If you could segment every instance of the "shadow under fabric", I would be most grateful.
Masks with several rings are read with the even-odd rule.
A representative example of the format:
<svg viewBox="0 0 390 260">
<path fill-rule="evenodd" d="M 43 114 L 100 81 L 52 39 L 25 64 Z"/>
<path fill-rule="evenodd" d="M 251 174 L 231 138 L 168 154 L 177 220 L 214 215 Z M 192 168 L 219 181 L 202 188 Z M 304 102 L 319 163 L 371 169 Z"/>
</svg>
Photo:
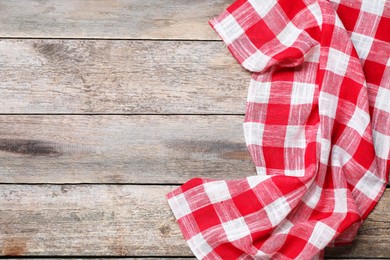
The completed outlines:
<svg viewBox="0 0 390 260">
<path fill-rule="evenodd" d="M 353 240 L 363 221 L 373 209 L 383 193 L 389 177 L 390 125 L 390 85 L 389 52 L 390 10 L 389 1 L 360 0 L 295 0 L 237 0 L 220 15 L 210 20 L 210 24 L 222 39 L 240 64 L 253 73 L 248 92 L 244 129 L 246 143 L 257 171 L 257 175 L 235 180 L 192 179 L 166 196 L 186 241 L 195 255 L 199 259 L 323 259 L 324 247 L 348 244 Z"/>
</svg>

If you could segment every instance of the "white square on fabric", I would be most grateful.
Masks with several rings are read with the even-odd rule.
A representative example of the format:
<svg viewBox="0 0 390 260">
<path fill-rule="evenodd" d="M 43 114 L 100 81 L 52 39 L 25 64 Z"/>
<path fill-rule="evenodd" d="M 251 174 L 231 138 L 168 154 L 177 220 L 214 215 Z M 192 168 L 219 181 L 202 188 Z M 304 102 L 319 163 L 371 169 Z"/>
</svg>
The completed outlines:
<svg viewBox="0 0 390 260">
<path fill-rule="evenodd" d="M 322 192 L 322 188 L 321 188 L 317 185 L 314 182 L 309 188 L 305 195 L 304 195 L 302 199 L 304 203 L 308 206 L 313 209 L 316 207 L 319 200 Z"/>
<path fill-rule="evenodd" d="M 243 217 L 242 217 L 223 223 L 222 224 L 223 228 L 227 237 L 229 241 L 234 241 L 242 238 L 251 234 L 249 229 Z"/>
<path fill-rule="evenodd" d="M 246 58 L 242 64 L 245 68 L 251 71 L 256 72 L 262 71 L 266 67 L 268 63 L 271 59 L 272 58 L 268 56 L 261 52 L 261 51 L 258 50 L 252 54 L 247 58 Z"/>
<path fill-rule="evenodd" d="M 213 249 L 211 247 L 204 238 L 201 233 L 198 234 L 190 238 L 187 242 L 190 247 L 193 251 L 196 257 L 200 259 L 202 259 L 208 255 Z"/>
<path fill-rule="evenodd" d="M 320 46 L 318 45 L 314 46 L 304 55 L 304 57 L 305 61 L 308 62 L 318 63 L 319 62 L 320 54 Z"/>
<path fill-rule="evenodd" d="M 347 202 L 347 190 L 345 189 L 336 188 L 334 189 L 334 193 L 335 199 L 334 197 L 335 202 L 334 211 L 336 213 L 345 213 L 348 211 Z"/>
<path fill-rule="evenodd" d="M 327 165 L 328 163 L 330 152 L 331 147 L 330 140 L 323 138 L 321 138 L 321 149 L 320 162 Z"/>
<path fill-rule="evenodd" d="M 168 200 L 168 202 L 173 211 L 176 218 L 177 219 L 181 218 L 193 212 L 191 210 L 190 208 L 184 195 L 185 194 L 180 194 L 178 195 L 173 197 Z"/>
<path fill-rule="evenodd" d="M 253 145 L 251 144 L 260 145 L 262 144 L 262 139 L 264 131 L 264 124 L 260 123 L 250 122 L 245 122 L 244 124 L 243 122 L 244 134 L 247 146 L 248 145 Z"/>
<path fill-rule="evenodd" d="M 390 136 L 385 135 L 377 131 L 373 130 L 373 137 L 376 155 L 381 158 L 387 160 L 388 157 L 390 152 Z"/>
<path fill-rule="evenodd" d="M 264 252 L 259 249 L 258 249 L 255 255 L 256 258 L 254 259 L 271 259 L 271 255 Z M 244 257 L 243 259 L 245 259 Z"/>
<path fill-rule="evenodd" d="M 326 70 L 331 71 L 336 74 L 343 76 L 345 76 L 348 66 L 350 58 L 350 56 L 344 53 L 333 48 L 330 48 L 329 50 L 327 63 Z"/>
<path fill-rule="evenodd" d="M 299 148 L 305 148 L 306 146 L 305 133 L 305 126 L 293 126 L 289 125 L 285 128 L 287 129 L 284 143 L 284 147 Z"/>
<path fill-rule="evenodd" d="M 310 243 L 319 249 L 322 249 L 326 247 L 331 239 L 332 239 L 336 232 L 334 229 L 327 225 L 319 221 L 315 225 L 311 235 L 308 241 Z"/>
<path fill-rule="evenodd" d="M 331 165 L 333 166 L 337 166 L 341 167 L 345 165 L 352 157 L 349 153 L 347 153 L 344 149 L 337 145 L 334 145 L 331 152 Z"/>
<path fill-rule="evenodd" d="M 264 18 L 269 12 L 277 2 L 276 0 L 264 0 L 260 1 L 256 0 L 248 0 L 248 1 L 252 6 L 261 18 Z"/>
<path fill-rule="evenodd" d="M 227 45 L 231 43 L 238 38 L 243 34 L 244 34 L 244 31 L 232 15 L 228 15 L 228 16 L 221 21 L 221 22 L 216 24 L 215 26 L 215 30 L 220 34 L 221 38 L 225 41 Z"/>
<path fill-rule="evenodd" d="M 320 114 L 325 115 L 333 119 L 335 119 L 338 103 L 338 97 L 334 95 L 322 91 L 319 96 L 319 110 Z"/>
<path fill-rule="evenodd" d="M 303 169 L 299 170 L 284 170 L 286 176 L 288 176 L 303 177 L 305 174 L 305 170 Z"/>
<path fill-rule="evenodd" d="M 291 104 L 295 105 L 304 104 L 312 104 L 315 90 L 315 84 L 306 83 L 302 82 L 293 82 L 292 92 L 291 99 Z"/>
<path fill-rule="evenodd" d="M 270 204 L 264 207 L 265 210 L 270 221 L 273 227 L 277 225 L 287 216 L 291 209 L 287 201 L 284 196 L 282 196 Z"/>
<path fill-rule="evenodd" d="M 206 192 L 211 202 L 211 203 L 215 203 L 223 201 L 231 198 L 231 196 L 228 188 L 225 181 L 214 181 L 212 182 L 204 183 L 203 185 Z"/>
<path fill-rule="evenodd" d="M 263 176 L 267 175 L 267 171 L 265 167 L 260 166 L 256 166 L 256 174 L 262 176 Z"/>
<path fill-rule="evenodd" d="M 271 82 L 259 82 L 253 79 L 251 79 L 249 86 L 247 101 L 252 102 L 263 104 L 268 104 L 271 90 Z"/>
<path fill-rule="evenodd" d="M 376 98 L 375 104 L 375 108 L 380 109 L 384 111 L 390 111 L 390 90 L 382 87 L 379 87 Z M 389 60 L 390 62 L 390 59 Z"/>
<path fill-rule="evenodd" d="M 294 224 L 287 219 L 284 219 L 277 227 L 273 232 L 273 234 L 288 234 L 290 230 L 294 225 Z"/>
<path fill-rule="evenodd" d="M 364 136 L 363 135 L 370 122 L 370 117 L 368 113 L 361 109 L 357 107 L 356 106 L 354 113 L 350 119 L 347 125 L 357 131 L 360 135 L 360 136 Z"/>
<path fill-rule="evenodd" d="M 276 36 L 279 41 L 284 45 L 288 47 L 292 46 L 293 44 L 302 32 L 302 29 L 297 28 L 292 22 L 289 22 L 283 30 Z"/>
<path fill-rule="evenodd" d="M 308 9 L 312 14 L 316 20 L 318 24 L 319 25 L 323 23 L 322 20 L 322 13 L 320 5 L 319 6 L 318 2 L 314 2 L 314 3 L 307 6 Z M 336 0 L 331 1 L 333 2 Z"/>
<path fill-rule="evenodd" d="M 385 6 L 386 0 L 371 0 L 369 1 L 362 1 L 362 4 L 360 10 L 373 14 L 380 16 L 382 16 Z"/>
<path fill-rule="evenodd" d="M 249 185 L 251 189 L 255 188 L 257 185 L 272 177 L 273 176 L 267 175 L 262 175 L 258 176 L 250 176 L 246 178 Z"/>
<path fill-rule="evenodd" d="M 371 49 L 371 47 L 374 41 L 374 38 L 354 32 L 351 35 L 351 39 L 354 45 L 358 55 L 360 59 L 366 59 Z"/>
<path fill-rule="evenodd" d="M 371 172 L 369 171 L 365 173 L 365 175 L 359 181 L 356 185 L 355 188 L 357 189 L 364 194 L 369 198 L 373 200 L 375 200 L 383 185 L 385 183 Z"/>
</svg>

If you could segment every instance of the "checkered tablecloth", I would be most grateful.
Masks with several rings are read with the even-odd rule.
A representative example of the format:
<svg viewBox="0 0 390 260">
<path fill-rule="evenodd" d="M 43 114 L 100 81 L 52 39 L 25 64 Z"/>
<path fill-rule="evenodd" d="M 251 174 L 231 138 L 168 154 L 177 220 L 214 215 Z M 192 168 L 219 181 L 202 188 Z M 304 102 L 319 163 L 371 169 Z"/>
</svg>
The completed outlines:
<svg viewBox="0 0 390 260">
<path fill-rule="evenodd" d="M 390 157 L 390 0 L 237 0 L 218 16 L 210 20 L 211 25 L 223 40 L 232 54 L 242 66 L 253 73 L 250 81 L 243 127 L 247 146 L 257 170 L 257 175 L 235 180 L 193 179 L 167 195 L 169 204 L 173 211 L 184 237 L 196 257 L 202 259 L 322 259 L 324 247 L 350 243 L 354 238 L 358 229 L 379 200 L 388 182 Z"/>
</svg>

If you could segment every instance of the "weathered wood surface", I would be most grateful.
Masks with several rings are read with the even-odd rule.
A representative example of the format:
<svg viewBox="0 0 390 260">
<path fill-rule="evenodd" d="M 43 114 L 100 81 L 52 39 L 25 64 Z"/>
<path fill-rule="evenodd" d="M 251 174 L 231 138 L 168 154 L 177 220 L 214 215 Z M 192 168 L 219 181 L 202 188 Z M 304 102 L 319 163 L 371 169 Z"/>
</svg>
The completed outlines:
<svg viewBox="0 0 390 260">
<path fill-rule="evenodd" d="M 0 183 L 182 183 L 193 177 L 209 177 L 222 179 L 243 177 L 255 174 L 255 170 L 249 154 L 246 150 L 242 126 L 243 116 L 196 116 L 172 115 L 168 116 L 146 115 L 121 116 L 117 115 L 96 115 L 92 116 L 78 115 L 0 115 Z"/>
<path fill-rule="evenodd" d="M 101 256 L 158 257 L 191 258 L 191 252 L 183 240 L 163 195 L 176 187 L 161 184 L 180 184 L 195 176 L 220 179 L 244 177 L 256 173 L 245 147 L 242 128 L 245 99 L 250 76 L 232 57 L 206 21 L 223 11 L 233 1 L 229 0 L 206 1 L 174 0 L 151 1 L 119 0 L 38 0 L 0 1 L 0 90 L 0 183 L 9 183 L 0 185 L 0 255 L 59 256 Z M 327 250 L 327 256 L 338 258 L 390 258 L 390 195 L 388 191 L 363 226 L 353 247 Z M 42 183 L 46 185 L 16 185 L 17 183 Z M 77 185 L 47 185 L 49 183 L 72 183 Z M 125 185 L 145 183 L 157 185 Z M 85 115 L 81 114 L 111 114 L 107 115 Z M 101 185 L 109 182 L 117 185 Z M 26 115 L 3 115 L 16 113 Z M 155 115 L 136 115 L 132 114 L 159 114 Z"/>
<path fill-rule="evenodd" d="M 228 0 L 215 0 L 211 1 L 205 0 L 145 0 L 141 1 L 135 0 L 69 0 L 65 2 L 61 0 L 32 1 L 28 0 L 1 0 L 0 5 L 0 37 L 15 37 L 84 38 L 109 38 L 132 39 L 194 39 L 211 40 L 219 39 L 208 24 L 208 20 L 223 11 L 232 1 Z"/>
<path fill-rule="evenodd" d="M 245 110 L 245 102 L 250 74 L 239 65 L 221 42 L 148 41 L 72 40 L 0 40 L 0 113 L 99 113 L 194 114 L 243 114 Z"/>
<path fill-rule="evenodd" d="M 3 255 L 89 255 L 166 256 L 190 256 L 191 253 L 181 235 L 165 199 L 165 194 L 175 188 L 175 186 L 102 185 L 101 185 L 0 185 L 0 249 Z M 361 229 L 354 246 L 350 249 L 339 249 L 328 251 L 328 256 L 347 257 L 390 257 L 390 253 L 388 249 L 390 238 L 390 193 L 386 193 L 382 199 Z"/>
</svg>

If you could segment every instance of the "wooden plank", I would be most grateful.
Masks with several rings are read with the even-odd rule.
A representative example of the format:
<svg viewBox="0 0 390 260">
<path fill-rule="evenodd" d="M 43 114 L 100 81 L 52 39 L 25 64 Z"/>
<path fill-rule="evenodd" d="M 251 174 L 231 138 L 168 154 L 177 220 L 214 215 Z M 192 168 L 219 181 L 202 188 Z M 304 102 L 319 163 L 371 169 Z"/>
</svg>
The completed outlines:
<svg viewBox="0 0 390 260">
<path fill-rule="evenodd" d="M 245 110 L 245 102 L 250 74 L 239 65 L 221 42 L 132 41 L 38 40 L 0 40 L 0 87 L 1 91 L 0 102 L 0 113 L 103 113 L 152 114 L 243 114 Z"/>
<path fill-rule="evenodd" d="M 237 178 L 256 174 L 249 154 L 246 150 L 242 126 L 243 116 L 190 116 L 176 115 L 166 116 L 138 115 L 130 116 L 108 115 L 91 116 L 75 115 L 0 115 L 0 183 L 182 183 L 193 177 Z"/>
<path fill-rule="evenodd" d="M 149 0 L 140 1 L 134 0 L 67 0 L 66 2 L 59 0 L 33 1 L 25 0 L 1 0 L 0 5 L 0 37 L 16 37 L 83 38 L 110 38 L 133 39 L 181 39 L 212 40 L 219 39 L 208 24 L 208 20 L 222 12 L 233 0 L 216 0 L 212 1 L 202 0 L 161 0 L 157 1 Z"/>
<path fill-rule="evenodd" d="M 0 249 L 1 255 L 92 255 L 131 255 L 135 256 L 162 255 L 190 255 L 190 251 L 185 245 L 163 195 L 174 187 L 112 185 L 106 186 L 95 185 L 75 186 L 52 186 L 46 185 L 30 186 L 0 185 Z"/>
<path fill-rule="evenodd" d="M 168 192 L 175 188 L 174 186 L 102 185 L 0 185 L 0 251 L 2 255 L 34 255 L 38 256 L 49 255 L 85 255 L 146 256 L 191 256 L 191 253 L 182 237 L 164 196 Z M 390 237 L 390 194 L 388 191 L 363 226 L 353 247 L 349 250 L 341 249 L 328 251 L 328 257 L 381 257 L 386 258 L 390 257 L 389 245 Z"/>
</svg>

